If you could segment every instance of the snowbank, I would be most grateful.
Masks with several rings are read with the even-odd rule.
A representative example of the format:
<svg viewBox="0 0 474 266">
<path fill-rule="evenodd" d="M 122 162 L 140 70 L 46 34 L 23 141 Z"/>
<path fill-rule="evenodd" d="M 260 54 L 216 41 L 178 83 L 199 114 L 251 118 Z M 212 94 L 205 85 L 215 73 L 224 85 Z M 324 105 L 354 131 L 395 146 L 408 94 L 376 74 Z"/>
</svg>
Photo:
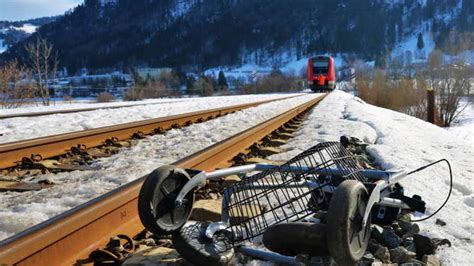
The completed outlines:
<svg viewBox="0 0 474 266">
<path fill-rule="evenodd" d="M 387 169 L 413 169 L 444 157 L 452 163 L 454 183 L 453 190 L 450 200 L 443 210 L 433 218 L 419 223 L 422 233 L 431 237 L 446 238 L 451 241 L 453 247 L 439 250 L 438 255 L 444 265 L 474 265 L 474 257 L 471 253 L 474 249 L 474 226 L 473 222 L 474 214 L 474 144 L 471 139 L 463 139 L 448 131 L 418 119 L 396 112 L 366 104 L 360 99 L 340 91 L 335 91 L 313 110 L 301 129 L 297 133 L 297 137 L 284 146 L 286 152 L 270 157 L 275 160 L 286 160 L 306 149 L 320 142 L 327 141 L 338 141 L 341 135 L 347 135 L 357 137 L 371 144 L 367 149 L 372 156 L 376 158 L 378 164 Z M 427 214 L 434 212 L 442 203 L 447 195 L 449 188 L 448 170 L 443 166 L 437 166 L 416 174 L 402 182 L 408 195 L 415 194 L 420 194 L 427 203 Z M 443 227 L 435 224 L 436 218 L 444 220 L 448 224 Z"/>
</svg>

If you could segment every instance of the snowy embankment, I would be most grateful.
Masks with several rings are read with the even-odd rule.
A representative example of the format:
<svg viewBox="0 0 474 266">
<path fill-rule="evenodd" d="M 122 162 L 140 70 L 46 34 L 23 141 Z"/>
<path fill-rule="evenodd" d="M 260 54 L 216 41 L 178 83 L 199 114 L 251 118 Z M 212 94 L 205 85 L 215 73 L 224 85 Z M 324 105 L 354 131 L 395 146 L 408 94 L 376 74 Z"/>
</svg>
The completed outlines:
<svg viewBox="0 0 474 266">
<path fill-rule="evenodd" d="M 267 94 L 265 95 L 249 95 L 218 97 L 194 98 L 172 102 L 167 99 L 162 104 L 145 105 L 112 109 L 101 109 L 85 112 L 62 114 L 57 114 L 34 117 L 23 117 L 0 120 L 0 143 L 4 143 L 21 140 L 69 132 L 80 131 L 95 128 L 162 117 L 196 111 L 266 100 L 282 98 L 300 94 Z M 67 104 L 62 106 L 68 108 Z"/>
<path fill-rule="evenodd" d="M 0 193 L 0 240 L 32 226 L 127 183 L 150 172 L 161 165 L 171 163 L 240 132 L 320 95 L 321 94 L 310 94 L 305 96 L 268 103 L 205 122 L 191 125 L 182 129 L 173 129 L 162 135 L 154 135 L 142 140 L 136 145 L 129 148 L 125 148 L 118 154 L 111 157 L 98 160 L 95 164 L 101 168 L 97 171 L 77 171 L 69 173 L 50 174 L 28 180 L 34 182 L 47 178 L 55 183 L 53 187 L 39 191 L 34 191 L 21 193 L 15 192 L 8 192 Z"/>
<path fill-rule="evenodd" d="M 419 223 L 421 233 L 430 237 L 443 238 L 450 240 L 453 246 L 449 248 L 444 248 L 437 253 L 444 265 L 474 265 L 474 257 L 471 253 L 474 249 L 474 193 L 474 144 L 471 139 L 460 138 L 448 131 L 418 119 L 396 112 L 366 104 L 358 98 L 339 91 L 335 91 L 313 110 L 294 139 L 284 146 L 286 152 L 272 156 L 273 160 L 287 160 L 302 151 L 320 142 L 329 141 L 338 141 L 341 135 L 353 136 L 371 144 L 367 149 L 379 165 L 386 169 L 403 169 L 412 170 L 430 162 L 443 158 L 448 159 L 452 164 L 454 182 L 452 194 L 448 203 L 434 218 Z M 440 165 L 415 174 L 402 182 L 408 195 L 416 194 L 421 195 L 427 203 L 427 216 L 435 211 L 443 202 L 449 192 L 449 177 L 446 166 Z M 448 225 L 442 226 L 435 224 L 436 218 L 444 220 Z M 474 133 L 471 126 L 469 136 Z"/>
</svg>

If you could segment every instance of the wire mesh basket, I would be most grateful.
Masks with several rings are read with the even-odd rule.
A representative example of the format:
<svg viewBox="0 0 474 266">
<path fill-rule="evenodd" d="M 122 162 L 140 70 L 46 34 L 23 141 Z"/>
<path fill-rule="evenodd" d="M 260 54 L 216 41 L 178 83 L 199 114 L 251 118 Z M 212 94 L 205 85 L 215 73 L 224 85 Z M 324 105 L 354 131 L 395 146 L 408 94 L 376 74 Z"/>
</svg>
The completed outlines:
<svg viewBox="0 0 474 266">
<path fill-rule="evenodd" d="M 223 201 L 223 218 L 229 225 L 228 231 L 232 233 L 232 243 L 236 243 L 254 238 L 262 234 L 271 225 L 277 223 L 299 221 L 320 210 L 327 210 L 331 196 L 338 184 L 345 180 L 350 179 L 366 182 L 365 178 L 362 174 L 362 169 L 358 164 L 355 158 L 338 142 L 325 142 L 317 145 L 303 152 L 284 164 L 245 178 L 241 181 L 226 189 Z"/>
</svg>

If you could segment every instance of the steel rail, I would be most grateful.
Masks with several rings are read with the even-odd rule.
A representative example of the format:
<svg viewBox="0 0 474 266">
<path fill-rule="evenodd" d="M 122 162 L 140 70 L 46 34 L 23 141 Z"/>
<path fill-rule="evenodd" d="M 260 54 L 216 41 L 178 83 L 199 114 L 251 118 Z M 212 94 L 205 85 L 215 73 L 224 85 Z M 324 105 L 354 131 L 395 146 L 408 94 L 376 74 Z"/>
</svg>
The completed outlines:
<svg viewBox="0 0 474 266">
<path fill-rule="evenodd" d="M 167 103 L 178 103 L 186 100 L 178 100 L 176 101 L 166 101 L 154 103 L 145 103 L 125 105 L 110 106 L 94 107 L 90 107 L 71 109 L 60 110 L 50 111 L 30 112 L 26 113 L 16 113 L 10 114 L 0 115 L 0 120 L 3 119 L 31 117 L 42 116 L 56 114 L 64 114 L 82 112 L 92 111 L 104 109 L 116 109 L 123 108 L 140 106 L 155 105 Z"/>
<path fill-rule="evenodd" d="M 0 264 L 41 265 L 59 265 L 82 264 L 90 263 L 87 256 L 95 249 L 104 247 L 112 235 L 125 234 L 131 236 L 135 236 L 144 229 L 139 219 L 137 211 L 137 199 L 140 188 L 146 176 L 136 180 L 42 223 L 5 240 L 0 243 Z M 248 151 L 249 147 L 298 115 L 307 111 L 321 101 L 325 97 L 322 96 L 311 100 L 260 124 L 222 141 L 176 162 L 173 164 L 183 168 L 191 168 L 209 171 L 216 168 L 229 166 L 231 159 L 241 152 Z"/>
<path fill-rule="evenodd" d="M 130 139 L 134 133 L 152 134 L 158 128 L 169 129 L 175 126 L 185 126 L 191 123 L 217 117 L 230 113 L 253 107 L 266 103 L 302 96 L 291 96 L 283 98 L 261 101 L 221 108 L 217 108 L 152 119 L 104 127 L 81 131 L 60 134 L 49 136 L 0 144 L 0 169 L 10 168 L 16 165 L 21 161 L 23 157 L 28 157 L 34 154 L 39 154 L 44 159 L 59 156 L 64 154 L 73 147 L 82 144 L 89 148 L 103 145 L 107 139 L 116 138 L 120 140 Z"/>
</svg>

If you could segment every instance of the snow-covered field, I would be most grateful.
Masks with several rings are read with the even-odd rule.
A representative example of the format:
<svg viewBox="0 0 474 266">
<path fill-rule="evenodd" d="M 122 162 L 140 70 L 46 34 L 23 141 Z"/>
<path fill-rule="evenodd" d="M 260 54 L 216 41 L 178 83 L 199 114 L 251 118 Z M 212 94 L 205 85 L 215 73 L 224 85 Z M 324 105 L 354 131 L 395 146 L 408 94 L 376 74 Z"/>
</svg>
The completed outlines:
<svg viewBox="0 0 474 266">
<path fill-rule="evenodd" d="M 264 95 L 247 95 L 220 97 L 205 97 L 181 99 L 177 99 L 170 102 L 170 99 L 163 99 L 161 104 L 145 105 L 113 109 L 100 109 L 92 111 L 64 114 L 57 114 L 41 116 L 32 118 L 24 117 L 5 119 L 0 120 L 0 143 L 4 143 L 33 138 L 100 127 L 132 122 L 202 110 L 266 100 L 282 98 L 300 94 L 268 94 Z M 104 104 L 91 106 L 91 104 L 72 104 L 73 108 L 95 107 L 119 105 L 124 103 Z M 67 109 L 72 107 L 66 104 L 65 104 L 50 107 L 35 111 L 45 111 Z M 11 113 L 23 113 L 27 110 L 32 111 L 31 107 L 8 110 Z M 154 101 L 146 101 L 143 103 L 149 103 Z M 135 104 L 138 102 L 134 102 L 130 104 Z"/>
<path fill-rule="evenodd" d="M 340 91 L 335 91 L 314 109 L 298 132 L 296 137 L 283 147 L 287 152 L 271 156 L 272 160 L 287 160 L 302 151 L 320 142 L 329 141 L 338 141 L 341 135 L 354 136 L 371 144 L 367 150 L 384 169 L 415 169 L 430 162 L 443 158 L 448 159 L 452 165 L 454 182 L 452 195 L 447 205 L 434 218 L 419 223 L 421 233 L 431 237 L 446 238 L 454 245 L 450 248 L 443 248 L 437 253 L 444 265 L 474 265 L 474 257 L 472 253 L 474 249 L 474 144 L 472 140 L 472 126 L 457 130 L 461 132 L 466 129 L 471 138 L 459 137 L 449 131 L 412 117 L 396 112 L 366 104 L 358 98 Z M 427 215 L 435 211 L 443 202 L 449 191 L 449 179 L 447 168 L 443 166 L 437 166 L 415 174 L 402 182 L 408 195 L 415 194 L 420 194 L 427 203 Z M 435 225 L 436 217 L 446 221 L 446 226 Z"/>
<path fill-rule="evenodd" d="M 395 57 L 403 58 L 404 62 L 408 64 L 415 63 L 426 62 L 429 55 L 435 48 L 435 43 L 431 35 L 427 32 L 423 32 L 424 48 L 420 50 L 417 47 L 418 33 L 414 33 L 396 45 L 393 50 L 391 54 L 392 58 Z"/>
<path fill-rule="evenodd" d="M 14 192 L 8 192 L 0 193 L 0 240 L 34 225 L 129 182 L 150 172 L 161 165 L 171 163 L 231 136 L 279 114 L 291 108 L 320 95 L 321 94 L 310 94 L 306 96 L 273 102 L 248 109 L 216 119 L 177 130 L 173 129 L 162 135 L 155 135 L 140 141 L 137 145 L 123 151 L 109 158 L 104 158 L 97 161 L 96 165 L 102 168 L 97 171 L 88 171 L 45 175 L 31 181 L 36 181 L 47 178 L 57 184 L 51 188 L 38 191 L 20 193 Z M 182 105 L 182 112 L 189 111 L 188 105 Z"/>
</svg>

